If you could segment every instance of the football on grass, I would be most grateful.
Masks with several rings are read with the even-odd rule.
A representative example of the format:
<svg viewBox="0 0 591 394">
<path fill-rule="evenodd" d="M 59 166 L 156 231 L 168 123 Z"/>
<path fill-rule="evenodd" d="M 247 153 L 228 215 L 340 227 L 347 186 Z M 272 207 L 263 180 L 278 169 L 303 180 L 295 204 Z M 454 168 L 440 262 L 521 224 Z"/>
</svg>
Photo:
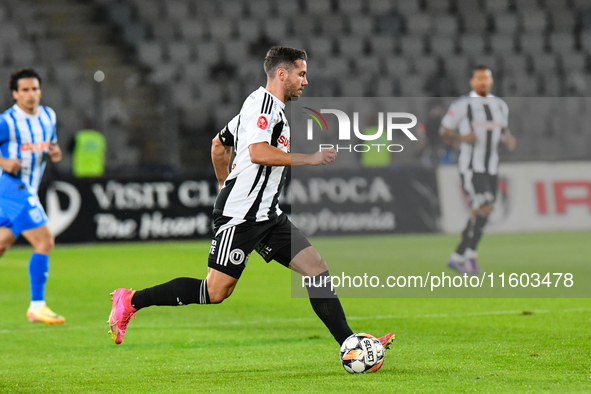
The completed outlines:
<svg viewBox="0 0 591 394">
<path fill-rule="evenodd" d="M 382 365 L 384 360 L 384 349 L 379 340 L 372 335 L 365 333 L 356 333 L 347 338 L 342 345 L 340 353 L 341 362 L 345 370 L 351 374 L 358 373 L 366 373 L 378 371 Z"/>
</svg>

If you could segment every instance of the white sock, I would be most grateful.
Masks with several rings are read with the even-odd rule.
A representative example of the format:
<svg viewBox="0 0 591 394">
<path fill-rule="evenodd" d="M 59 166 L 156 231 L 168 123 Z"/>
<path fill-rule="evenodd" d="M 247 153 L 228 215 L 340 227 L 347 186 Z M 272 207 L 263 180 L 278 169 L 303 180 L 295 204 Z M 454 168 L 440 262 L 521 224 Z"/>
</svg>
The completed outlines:
<svg viewBox="0 0 591 394">
<path fill-rule="evenodd" d="M 450 257 L 450 259 L 456 263 L 460 263 L 464 262 L 465 258 L 464 256 L 457 253 L 458 252 L 453 252 Z"/>
<path fill-rule="evenodd" d="M 467 248 L 465 252 L 465 257 L 468 258 L 477 258 L 478 256 L 478 255 L 477 251 L 473 250 L 474 249 Z"/>
<path fill-rule="evenodd" d="M 47 303 L 43 300 L 39 301 L 31 301 L 29 309 L 39 309 L 45 306 L 46 304 Z"/>
</svg>

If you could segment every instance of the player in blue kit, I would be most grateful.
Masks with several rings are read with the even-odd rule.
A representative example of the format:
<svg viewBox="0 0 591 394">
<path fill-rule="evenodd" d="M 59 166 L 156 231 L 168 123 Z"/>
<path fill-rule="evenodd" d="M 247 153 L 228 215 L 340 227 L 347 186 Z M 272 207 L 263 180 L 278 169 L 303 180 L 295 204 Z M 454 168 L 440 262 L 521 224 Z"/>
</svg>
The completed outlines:
<svg viewBox="0 0 591 394">
<path fill-rule="evenodd" d="M 47 217 L 37 195 L 39 186 L 48 157 L 54 162 L 60 161 L 62 156 L 61 150 L 57 143 L 56 128 L 56 114 L 50 107 L 40 105 L 41 93 L 41 78 L 34 70 L 26 68 L 15 72 L 11 75 L 9 85 L 15 104 L 0 116 L 0 257 L 10 247 L 21 234 L 34 247 L 29 266 L 31 301 L 27 314 L 28 321 L 50 324 L 62 324 L 66 318 L 55 313 L 46 305 L 44 295 L 45 284 L 47 279 L 49 255 L 54 245 L 54 237 L 49 228 Z"/>
</svg>

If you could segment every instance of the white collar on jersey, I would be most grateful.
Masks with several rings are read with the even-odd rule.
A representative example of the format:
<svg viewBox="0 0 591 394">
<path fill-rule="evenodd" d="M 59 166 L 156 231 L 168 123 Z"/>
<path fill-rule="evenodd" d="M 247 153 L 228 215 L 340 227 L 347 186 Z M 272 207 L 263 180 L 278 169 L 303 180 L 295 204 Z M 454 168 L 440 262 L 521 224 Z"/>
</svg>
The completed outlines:
<svg viewBox="0 0 591 394">
<path fill-rule="evenodd" d="M 278 98 L 270 92 L 265 88 L 262 85 L 261 87 L 260 85 L 259 90 L 263 90 L 271 95 L 276 103 L 280 105 L 280 108 L 284 109 L 285 107 L 285 103 L 284 103 Z"/>
<path fill-rule="evenodd" d="M 473 90 L 471 92 L 470 90 L 469 97 L 483 97 L 479 95 Z M 488 97 L 495 97 L 495 96 L 489 93 L 487 96 Z"/>
<path fill-rule="evenodd" d="M 23 117 L 25 118 L 34 119 L 38 117 L 40 109 L 38 106 L 37 111 L 37 113 L 35 114 L 30 114 L 26 112 L 22 109 L 15 103 L 12 108 L 13 108 L 18 115 Z"/>
</svg>

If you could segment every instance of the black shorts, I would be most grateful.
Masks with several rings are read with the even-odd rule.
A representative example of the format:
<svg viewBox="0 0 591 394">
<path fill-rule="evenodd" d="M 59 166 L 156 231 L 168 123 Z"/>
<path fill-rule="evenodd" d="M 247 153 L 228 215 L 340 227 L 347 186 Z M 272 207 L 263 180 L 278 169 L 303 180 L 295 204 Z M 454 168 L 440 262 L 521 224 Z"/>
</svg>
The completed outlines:
<svg viewBox="0 0 591 394">
<path fill-rule="evenodd" d="M 208 260 L 208 267 L 226 274 L 237 279 L 241 276 L 252 251 L 256 250 L 264 259 L 267 263 L 274 260 L 287 267 L 298 253 L 311 245 L 301 231 L 289 220 L 284 213 L 277 217 L 263 222 L 243 222 L 239 224 L 232 224 L 237 220 L 219 215 L 214 215 L 214 234 Z"/>
<path fill-rule="evenodd" d="M 470 201 L 470 205 L 472 209 L 477 209 L 489 203 L 493 203 L 496 198 L 498 175 L 492 175 L 485 173 L 468 172 L 461 175 L 462 186 L 466 195 Z"/>
</svg>

